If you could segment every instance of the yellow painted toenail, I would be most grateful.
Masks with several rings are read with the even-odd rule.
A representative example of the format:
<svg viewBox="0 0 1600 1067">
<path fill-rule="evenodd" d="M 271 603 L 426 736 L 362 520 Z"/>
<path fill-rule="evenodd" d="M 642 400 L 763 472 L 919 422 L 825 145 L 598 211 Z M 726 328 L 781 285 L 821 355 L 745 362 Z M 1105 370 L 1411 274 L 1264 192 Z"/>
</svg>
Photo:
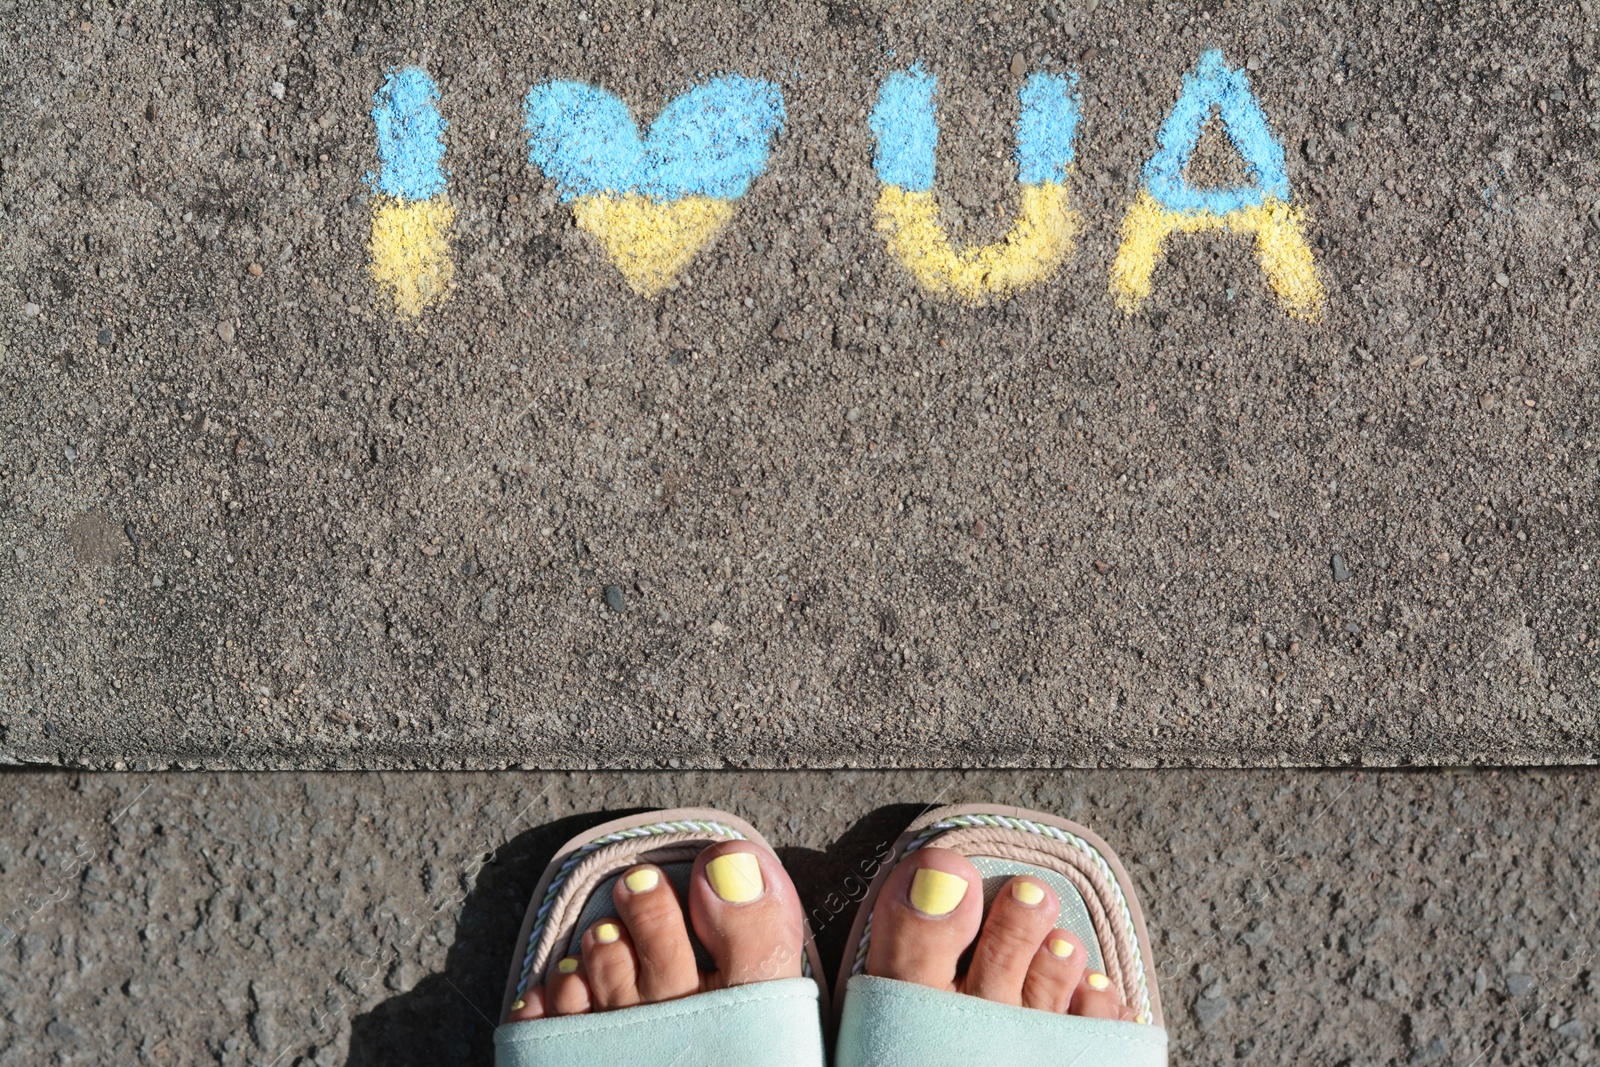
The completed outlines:
<svg viewBox="0 0 1600 1067">
<path fill-rule="evenodd" d="M 1067 958 L 1071 956 L 1074 951 L 1074 946 L 1070 941 L 1060 938 L 1056 938 L 1049 941 L 1047 946 L 1049 951 L 1054 955 L 1060 958 Z"/>
<path fill-rule="evenodd" d="M 652 891 L 659 883 L 659 875 L 657 871 L 649 868 L 632 871 L 624 879 L 627 888 L 634 893 L 642 893 Z"/>
<path fill-rule="evenodd" d="M 513 1003 L 512 1007 L 513 1011 L 519 1011 L 524 1009 L 526 1005 L 524 1000 L 519 998 Z"/>
<path fill-rule="evenodd" d="M 759 898 L 765 889 L 758 859 L 752 853 L 738 852 L 720 856 L 706 863 L 705 874 L 714 892 L 722 899 L 731 903 L 745 903 Z"/>
<path fill-rule="evenodd" d="M 968 888 L 968 883 L 964 878 L 927 867 L 916 870 L 913 877 L 909 893 L 911 905 L 921 913 L 932 916 L 942 916 L 954 910 L 963 900 Z"/>
<path fill-rule="evenodd" d="M 610 922 L 601 924 L 595 928 L 594 935 L 596 941 L 601 944 L 610 944 L 616 942 L 620 936 L 620 928 Z"/>
<path fill-rule="evenodd" d="M 1038 885 L 1032 882 L 1023 880 L 1012 884 L 1012 895 L 1019 902 L 1027 906 L 1034 906 L 1040 903 L 1044 898 L 1044 890 Z"/>
<path fill-rule="evenodd" d="M 566 957 L 558 962 L 557 969 L 560 974 L 567 975 L 575 973 L 579 964 L 577 959 L 572 957 Z"/>
<path fill-rule="evenodd" d="M 1090 973 L 1086 980 L 1091 989 L 1098 991 L 1106 991 L 1111 985 L 1110 979 L 1106 975 L 1099 973 Z"/>
</svg>

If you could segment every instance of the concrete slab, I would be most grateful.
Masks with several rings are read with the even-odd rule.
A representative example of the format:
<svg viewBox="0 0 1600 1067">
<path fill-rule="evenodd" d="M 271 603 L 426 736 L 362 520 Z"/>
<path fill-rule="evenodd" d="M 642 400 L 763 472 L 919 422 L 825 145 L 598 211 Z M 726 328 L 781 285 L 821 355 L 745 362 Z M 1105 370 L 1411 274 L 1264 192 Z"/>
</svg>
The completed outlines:
<svg viewBox="0 0 1600 1067">
<path fill-rule="evenodd" d="M 1107 772 L 425 775 L 8 775 L 7 818 L 0 827 L 0 994 L 0 1066 L 66 1062 L 273 1064 L 488 1064 L 491 1027 L 526 900 L 550 851 L 599 811 L 693 802 L 722 805 L 750 819 L 775 843 L 800 886 L 830 966 L 838 961 L 852 914 L 828 903 L 850 895 L 851 878 L 926 802 L 998 798 L 1070 813 L 1098 830 L 1125 859 L 1149 916 L 1176 1063 L 1592 1063 L 1597 1015 L 1594 908 L 1600 859 L 1594 772 Z"/>
<path fill-rule="evenodd" d="M 1600 168 L 1595 21 L 1577 5 L 1390 5 L 842 3 L 647 5 L 173 3 L 133 8 L 5 4 L 0 81 L 0 759 L 109 767 L 1314 764 L 1592 761 L 1597 749 L 1596 275 Z M 917 85 L 915 70 L 936 80 L 937 149 Z"/>
</svg>

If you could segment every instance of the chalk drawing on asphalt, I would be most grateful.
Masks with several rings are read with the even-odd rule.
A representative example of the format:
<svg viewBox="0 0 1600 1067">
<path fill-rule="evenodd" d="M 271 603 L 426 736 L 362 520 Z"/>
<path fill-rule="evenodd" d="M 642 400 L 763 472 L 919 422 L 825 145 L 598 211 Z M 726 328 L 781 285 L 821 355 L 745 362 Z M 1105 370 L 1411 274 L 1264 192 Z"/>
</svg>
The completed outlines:
<svg viewBox="0 0 1600 1067">
<path fill-rule="evenodd" d="M 634 291 L 650 297 L 667 286 L 732 217 L 737 202 L 766 167 L 770 144 L 786 117 L 781 94 L 773 83 L 736 76 L 717 77 L 674 98 L 663 108 L 642 139 L 627 105 L 606 90 L 573 81 L 553 81 L 532 88 L 525 103 L 530 162 L 556 184 L 563 200 L 571 204 L 578 226 L 597 239 Z"/>
<path fill-rule="evenodd" d="M 432 78 L 418 66 L 393 69 L 374 98 L 372 117 L 376 127 L 380 169 L 368 179 L 377 186 L 369 247 L 371 275 L 403 315 L 415 317 L 448 294 L 453 272 L 449 241 L 454 218 L 443 167 L 445 121 L 438 110 L 439 92 Z"/>
<path fill-rule="evenodd" d="M 1180 97 L 1159 132 L 1157 150 L 1144 169 L 1140 193 L 1124 218 L 1121 244 L 1111 271 L 1111 291 L 1119 307 L 1131 315 L 1153 291 L 1153 276 L 1164 254 L 1166 239 L 1173 233 L 1221 232 L 1253 235 L 1258 263 L 1282 306 L 1293 316 L 1315 320 L 1326 299 L 1305 233 L 1303 212 L 1293 207 L 1283 148 L 1272 132 L 1242 70 L 1230 70 L 1218 50 L 1204 52 L 1195 69 L 1185 76 Z M 1230 188 L 1196 189 L 1183 175 L 1214 107 L 1247 170 L 1249 183 Z"/>
<path fill-rule="evenodd" d="M 1008 233 L 999 241 L 975 248 L 956 249 L 939 219 L 934 190 L 938 124 L 934 101 L 937 79 L 918 65 L 885 78 L 869 122 L 876 141 L 874 165 L 881 187 L 876 210 L 878 227 L 890 252 L 927 291 L 973 303 L 1035 285 L 1049 277 L 1072 253 L 1079 218 L 1069 205 L 1068 184 L 1074 158 L 1076 133 L 1080 110 L 1075 75 L 1033 74 L 1018 93 L 1021 110 L 1015 132 L 1015 153 L 1019 171 L 1020 211 Z"/>
</svg>

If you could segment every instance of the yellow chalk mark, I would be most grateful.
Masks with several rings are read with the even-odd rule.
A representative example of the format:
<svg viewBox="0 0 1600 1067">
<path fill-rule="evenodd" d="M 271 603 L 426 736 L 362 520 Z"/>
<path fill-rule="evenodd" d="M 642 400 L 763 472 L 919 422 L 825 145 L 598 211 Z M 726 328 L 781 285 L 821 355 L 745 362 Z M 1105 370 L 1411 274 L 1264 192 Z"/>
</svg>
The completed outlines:
<svg viewBox="0 0 1600 1067">
<path fill-rule="evenodd" d="M 659 202 L 638 194 L 599 194 L 576 199 L 572 205 L 578 226 L 598 239 L 629 285 L 642 296 L 652 296 L 671 283 L 692 258 L 734 214 L 734 202 L 697 195 Z"/>
<path fill-rule="evenodd" d="M 1152 276 L 1163 255 L 1165 240 L 1172 233 L 1230 232 L 1254 234 L 1258 263 L 1282 305 L 1291 315 L 1308 320 L 1319 319 L 1325 300 L 1325 291 L 1317 275 L 1311 251 L 1305 236 L 1303 213 L 1278 198 L 1267 198 L 1263 204 L 1222 214 L 1210 212 L 1175 212 L 1164 207 L 1147 192 L 1141 192 L 1123 222 L 1123 239 L 1111 271 L 1111 290 L 1121 310 L 1131 315 L 1152 292 Z"/>
<path fill-rule="evenodd" d="M 1019 216 L 1001 241 L 977 248 L 956 250 L 940 222 L 933 191 L 908 192 L 896 185 L 884 185 L 877 204 L 877 229 L 884 234 L 888 248 L 926 290 L 939 295 L 951 294 L 974 305 L 989 295 L 1004 295 L 1045 280 L 1072 252 L 1079 218 L 1070 208 L 1066 186 L 1058 183 L 1023 184 Z"/>
<path fill-rule="evenodd" d="M 449 236 L 454 217 L 453 209 L 445 195 L 424 200 L 408 201 L 381 196 L 375 205 L 370 246 L 372 276 L 380 287 L 389 290 L 401 314 L 416 317 L 427 306 L 445 298 L 453 276 Z"/>
</svg>

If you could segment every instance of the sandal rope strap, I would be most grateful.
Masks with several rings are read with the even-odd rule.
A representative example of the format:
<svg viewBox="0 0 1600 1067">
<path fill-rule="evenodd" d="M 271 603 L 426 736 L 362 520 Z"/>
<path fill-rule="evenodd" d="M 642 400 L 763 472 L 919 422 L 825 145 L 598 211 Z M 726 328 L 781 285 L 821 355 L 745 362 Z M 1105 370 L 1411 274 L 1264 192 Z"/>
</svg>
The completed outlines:
<svg viewBox="0 0 1600 1067">
<path fill-rule="evenodd" d="M 996 845 L 1006 858 L 1025 859 L 1004 846 L 1014 846 L 1016 832 L 1035 836 L 1038 851 L 1076 866 L 1099 894 L 1110 899 L 1116 910 L 1115 918 L 1106 915 L 1089 894 L 1084 894 L 1100 938 L 1112 942 L 1116 954 L 1107 953 L 1107 972 L 1118 971 L 1124 991 L 1130 991 L 1137 1022 L 1147 1024 L 1153 1021 L 1145 963 L 1141 952 L 1131 910 L 1119 882 L 1100 852 L 1079 836 L 1054 826 L 1000 814 L 973 813 L 953 816 L 937 821 L 919 831 L 904 847 L 905 856 L 931 843 L 937 837 L 957 831 L 983 831 L 961 834 L 961 850 L 970 855 L 983 854 L 982 845 Z M 852 964 L 852 974 L 863 974 L 871 936 L 872 917 L 869 913 Z"/>
</svg>

